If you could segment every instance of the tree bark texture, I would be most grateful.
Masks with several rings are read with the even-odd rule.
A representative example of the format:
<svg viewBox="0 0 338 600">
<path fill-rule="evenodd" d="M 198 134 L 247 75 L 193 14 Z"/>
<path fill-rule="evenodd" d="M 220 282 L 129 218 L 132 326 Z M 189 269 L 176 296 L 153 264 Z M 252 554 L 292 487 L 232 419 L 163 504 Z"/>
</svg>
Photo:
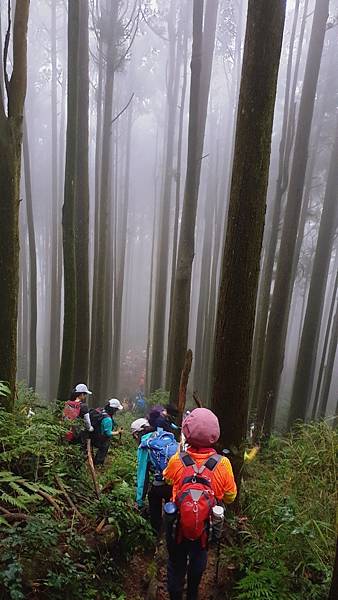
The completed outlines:
<svg viewBox="0 0 338 600">
<path fill-rule="evenodd" d="M 50 320 L 50 333 L 49 374 L 49 399 L 55 399 L 57 391 L 57 380 L 60 364 L 60 316 L 58 312 L 58 270 L 61 269 L 61 256 L 58 255 L 59 239 L 59 194 L 58 175 L 58 158 L 57 119 L 57 29 L 56 25 L 57 19 L 57 7 L 55 1 L 51 5 L 51 63 L 52 67 L 51 82 L 51 131 L 52 139 L 51 143 L 52 159 L 52 205 L 51 248 L 51 287 Z"/>
<path fill-rule="evenodd" d="M 112 116 L 115 62 L 116 27 L 118 14 L 118 5 L 112 1 L 109 16 L 108 38 L 103 46 L 106 50 L 107 58 L 103 123 L 101 168 L 100 183 L 99 243 L 98 248 L 98 268 L 96 281 L 98 296 L 97 300 L 96 329 L 94 333 L 94 345 L 92 375 L 92 384 L 96 401 L 102 397 L 107 382 L 103 380 L 105 359 L 104 352 L 106 335 L 111 335 L 111 329 L 105 319 L 107 312 L 111 307 L 106 306 L 107 285 L 110 285 L 108 269 L 108 261 L 107 248 L 111 247 L 110 240 L 111 225 L 110 197 L 110 180 L 112 157 Z"/>
<path fill-rule="evenodd" d="M 92 293 L 91 331 L 90 348 L 90 362 L 89 366 L 90 378 L 91 383 L 94 377 L 94 361 L 95 343 L 98 293 L 97 279 L 98 281 L 98 257 L 99 235 L 100 196 L 100 183 L 102 144 L 102 102 L 104 69 L 103 68 L 103 48 L 102 33 L 100 32 L 98 51 L 98 81 L 96 93 L 96 132 L 95 155 L 95 200 L 94 223 L 94 247 L 93 270 Z"/>
<path fill-rule="evenodd" d="M 327 358 L 326 366 L 324 375 L 319 410 L 319 417 L 324 418 L 326 414 L 327 407 L 332 378 L 337 350 L 338 340 L 338 306 L 336 306 L 336 312 L 332 323 L 332 327 L 328 351 Z"/>
<path fill-rule="evenodd" d="M 175 281 L 172 315 L 172 326 L 169 337 L 170 341 L 169 346 L 172 350 L 172 364 L 170 376 L 170 402 L 177 404 L 180 378 L 183 367 L 187 348 L 189 321 L 192 267 L 195 250 L 195 229 L 200 177 L 209 94 L 215 39 L 218 9 L 218 2 L 213 0 L 207 2 L 203 28 L 203 2 L 195 0 L 193 14 L 193 41 L 191 65 L 191 79 L 189 117 L 187 170 L 182 215 Z"/>
<path fill-rule="evenodd" d="M 282 208 L 282 201 L 288 185 L 290 159 L 293 137 L 292 133 L 294 129 L 294 109 L 296 86 L 298 79 L 298 70 L 302 47 L 305 27 L 305 17 L 303 20 L 298 47 L 293 85 L 291 90 L 291 80 L 293 60 L 293 56 L 300 1 L 298 0 L 296 4 L 292 30 L 290 40 L 285 87 L 284 108 L 281 138 L 279 148 L 279 165 L 275 196 L 272 209 L 272 215 L 266 250 L 264 254 L 259 293 L 258 306 L 255 326 L 252 362 L 251 393 L 251 409 L 255 411 L 257 404 L 262 360 L 264 349 L 264 343 L 270 303 L 270 295 L 278 236 L 280 219 Z"/>
<path fill-rule="evenodd" d="M 6 77 L 8 108 L 6 113 L 5 106 L 5 99 L 0 98 L 0 278 L 1 284 L 0 307 L 0 381 L 8 382 L 11 392 L 10 397 L 0 397 L 0 404 L 10 411 L 13 409 L 14 404 L 17 361 L 17 327 L 18 305 L 19 275 L 19 216 L 21 156 L 23 115 L 27 84 L 27 33 L 29 9 L 29 0 L 23 0 L 16 5 L 13 33 L 13 68 L 10 80 Z"/>
<path fill-rule="evenodd" d="M 79 73 L 78 108 L 78 137 L 77 170 L 75 209 L 75 244 L 76 278 L 77 299 L 76 306 L 76 335 L 74 365 L 74 372 L 73 376 L 74 382 L 87 382 L 89 364 L 89 326 L 90 322 L 89 305 L 89 181 L 89 11 L 88 0 L 83 0 L 80 4 L 79 29 Z"/>
<path fill-rule="evenodd" d="M 29 144 L 26 119 L 24 119 L 23 146 L 24 169 L 25 185 L 25 193 L 27 217 L 28 238 L 29 250 L 29 296 L 30 304 L 29 327 L 29 370 L 28 383 L 29 387 L 35 390 L 36 384 L 37 358 L 37 263 L 33 206 L 30 157 Z"/>
<path fill-rule="evenodd" d="M 321 359 L 318 374 L 316 388 L 312 410 L 312 417 L 313 421 L 316 418 L 320 394 L 321 389 L 323 381 L 324 368 L 330 335 L 331 328 L 332 324 L 332 319 L 336 301 L 337 296 L 338 284 L 338 258 L 336 255 L 335 266 L 336 270 L 336 274 L 333 289 L 326 328 Z"/>
<path fill-rule="evenodd" d="M 281 372 L 283 367 L 285 341 L 284 336 L 287 319 L 287 309 L 292 291 L 291 285 L 293 256 L 295 251 L 308 155 L 308 148 L 317 86 L 325 35 L 329 0 L 317 0 L 314 14 L 301 98 L 294 150 L 294 155 L 290 178 L 285 214 L 274 289 L 267 330 L 262 372 L 260 400 L 258 408 L 256 432 L 258 436 L 262 433 L 269 435 L 273 424 Z"/>
<path fill-rule="evenodd" d="M 317 342 L 320 330 L 326 289 L 334 235 L 337 227 L 338 217 L 338 171 L 337 167 L 338 161 L 338 120 L 337 123 L 334 144 L 332 151 L 318 236 L 304 321 L 294 383 L 292 395 L 289 422 L 289 427 L 298 419 L 305 420 L 310 402 L 313 381 L 314 367 L 317 354 Z"/>
<path fill-rule="evenodd" d="M 73 383 L 73 374 L 76 333 L 76 305 L 77 299 L 76 276 L 75 247 L 75 206 L 76 192 L 78 121 L 78 85 L 79 17 L 80 5 L 79 0 L 69 0 L 68 5 L 68 86 L 67 109 L 66 157 L 64 191 L 64 201 L 62 213 L 63 239 L 64 281 L 64 313 L 63 338 L 58 393 L 58 400 L 66 400 L 69 396 Z"/>
<path fill-rule="evenodd" d="M 177 43 L 175 26 L 176 6 L 176 0 L 173 0 L 170 5 L 170 10 L 168 20 L 169 54 L 167 94 L 168 100 L 168 112 L 164 178 L 163 196 L 159 219 L 158 256 L 157 255 L 155 289 L 152 349 L 151 377 L 150 390 L 154 391 L 162 386 L 162 381 L 165 335 L 165 321 L 167 301 L 169 238 L 169 230 L 172 184 L 173 178 L 173 160 L 179 81 L 179 68 L 180 62 L 177 58 Z"/>
<path fill-rule="evenodd" d="M 112 381 L 115 391 L 119 390 L 120 357 L 121 351 L 122 306 L 125 277 L 125 265 L 127 238 L 127 228 L 130 188 L 130 168 L 131 150 L 132 128 L 132 122 L 133 112 L 131 106 L 128 113 L 127 134 L 127 142 L 125 168 L 125 176 L 124 197 L 122 211 L 122 220 L 120 230 L 120 248 L 118 265 L 117 270 L 117 283 L 115 291 L 114 312 L 114 320 L 113 329 L 114 333 L 112 353 Z M 115 217 L 117 222 L 117 213 Z"/>
<path fill-rule="evenodd" d="M 246 36 L 243 63 L 229 209 L 220 285 L 215 338 L 212 407 L 219 418 L 221 427 L 220 447 L 227 447 L 235 452 L 234 470 L 238 483 L 243 462 L 243 446 L 247 429 L 251 353 L 262 240 L 263 234 L 275 99 L 285 17 L 285 2 L 281 0 L 272 3 L 268 0 L 249 0 Z"/>
<path fill-rule="evenodd" d="M 181 94 L 180 108 L 178 130 L 177 159 L 176 176 L 175 205 L 173 236 L 173 241 L 171 273 L 170 298 L 170 309 L 168 333 L 168 348 L 166 370 L 166 390 L 170 385 L 170 377 L 173 348 L 170 347 L 170 341 L 169 336 L 171 328 L 172 312 L 175 277 L 177 258 L 177 248 L 179 228 L 179 219 L 181 196 L 181 179 L 183 134 L 184 126 L 185 103 L 187 83 L 187 48 L 188 40 L 187 23 L 186 23 L 183 36 L 184 36 L 182 47 L 177 50 L 180 52 L 182 51 L 183 71 L 183 78 Z M 188 15 L 186 10 L 186 20 Z"/>
</svg>

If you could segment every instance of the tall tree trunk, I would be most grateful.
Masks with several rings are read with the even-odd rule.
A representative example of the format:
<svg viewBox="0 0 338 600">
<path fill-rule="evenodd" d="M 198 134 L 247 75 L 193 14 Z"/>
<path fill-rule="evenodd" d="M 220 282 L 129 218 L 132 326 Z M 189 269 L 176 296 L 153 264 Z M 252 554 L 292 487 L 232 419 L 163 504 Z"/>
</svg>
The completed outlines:
<svg viewBox="0 0 338 600">
<path fill-rule="evenodd" d="M 49 363 L 49 399 L 55 398 L 57 390 L 57 380 L 60 363 L 60 315 L 58 315 L 58 303 L 57 299 L 58 291 L 58 268 L 60 268 L 59 262 L 61 258 L 58 254 L 59 222 L 59 198 L 58 175 L 58 151 L 57 128 L 57 32 L 56 24 L 57 18 L 57 7 L 55 2 L 51 3 L 51 64 L 52 68 L 51 81 L 51 131 L 52 139 L 51 143 L 52 159 L 52 220 L 51 243 L 52 248 L 51 267 L 51 293 L 50 316 L 50 340 Z"/>
<path fill-rule="evenodd" d="M 176 187 L 175 210 L 174 220 L 173 241 L 172 264 L 170 294 L 170 309 L 168 333 L 169 335 L 171 329 L 172 311 L 173 296 L 174 292 L 175 275 L 177 260 L 177 248 L 179 221 L 179 217 L 181 194 L 181 179 L 182 157 L 183 134 L 184 124 L 185 102 L 187 83 L 187 49 L 188 41 L 187 22 L 184 30 L 183 53 L 183 80 L 181 93 L 180 112 L 178 130 L 178 144 L 177 157 L 176 180 Z M 166 371 L 166 389 L 168 389 L 170 384 L 170 376 L 173 350 L 169 345 L 170 342 L 168 338 L 168 347 Z M 186 17 L 188 16 L 186 10 Z"/>
<path fill-rule="evenodd" d="M 311 396 L 313 382 L 314 366 L 317 354 L 317 342 L 320 330 L 326 289 L 334 235 L 336 230 L 338 219 L 338 200 L 337 196 L 338 180 L 338 120 L 337 123 L 334 145 L 332 151 L 320 224 L 313 266 L 300 347 L 291 401 L 289 420 L 289 427 L 293 424 L 295 420 L 300 419 L 305 420 Z"/>
<path fill-rule="evenodd" d="M 94 390 L 96 403 L 103 395 L 107 381 L 103 381 L 105 358 L 104 354 L 105 342 L 105 333 L 111 336 L 111 330 L 105 320 L 107 313 L 112 308 L 106 306 L 106 297 L 107 287 L 110 283 L 108 279 L 108 260 L 107 251 L 110 240 L 110 231 L 111 227 L 110 218 L 110 169 L 112 162 L 112 116 L 114 79 L 115 41 L 118 11 L 117 3 L 111 2 L 109 17 L 109 26 L 107 27 L 108 37 L 106 44 L 106 55 L 107 59 L 103 126 L 100 195 L 99 234 L 98 259 L 98 268 L 96 285 L 98 290 L 96 325 L 96 330 L 94 334 L 94 341 L 92 385 Z"/>
<path fill-rule="evenodd" d="M 76 277 L 75 248 L 75 209 L 77 165 L 78 107 L 78 68 L 79 34 L 79 14 L 80 6 L 78 0 L 68 0 L 68 71 L 67 124 L 66 157 L 64 191 L 64 200 L 62 216 L 63 236 L 64 284 L 64 317 L 62 350 L 58 391 L 58 400 L 67 400 L 72 387 L 76 333 L 76 304 L 77 300 Z"/>
<path fill-rule="evenodd" d="M 197 313 L 196 333 L 195 354 L 194 381 L 194 388 L 201 394 L 204 379 L 207 375 L 203 361 L 203 349 L 206 332 L 207 305 L 210 292 L 210 277 L 211 269 L 212 247 L 213 214 L 210 199 L 217 197 L 214 188 L 214 181 L 217 181 L 214 166 L 213 152 L 209 160 L 209 170 L 204 212 L 204 230 L 200 279 L 199 294 Z"/>
<path fill-rule="evenodd" d="M 329 340 L 332 323 L 332 319 L 336 301 L 337 296 L 338 284 L 338 255 L 336 255 L 335 265 L 336 273 L 333 289 L 330 305 L 325 334 L 320 364 L 318 374 L 316 387 L 313 405 L 312 410 L 312 419 L 314 420 L 316 417 L 321 388 L 323 381 L 323 376 L 326 356 L 327 354 Z"/>
<path fill-rule="evenodd" d="M 172 358 L 172 366 L 170 376 L 170 399 L 171 403 L 177 403 L 181 375 L 184 365 L 187 348 L 189 322 L 192 267 L 195 249 L 195 227 L 198 196 L 207 112 L 213 58 L 218 10 L 218 0 L 207 0 L 203 31 L 203 1 L 195 0 L 193 16 L 194 20 L 192 57 L 191 62 L 191 78 L 189 120 L 187 169 L 176 271 L 172 315 L 172 328 L 170 334 L 169 348 L 175 349 Z"/>
<path fill-rule="evenodd" d="M 333 372 L 337 350 L 338 342 L 338 305 L 336 305 L 336 312 L 332 323 L 332 327 L 330 341 L 328 350 L 326 366 L 323 381 L 319 410 L 319 418 L 324 418 L 326 414 L 327 407 L 332 379 Z"/>
<path fill-rule="evenodd" d="M 88 0 L 83 0 L 80 4 L 79 43 L 79 80 L 78 103 L 78 141 L 77 164 L 77 178 L 75 206 L 75 250 L 77 299 L 76 306 L 76 334 L 73 382 L 87 382 L 89 357 L 89 228 L 89 107 L 89 11 Z"/>
<path fill-rule="evenodd" d="M 115 292 L 114 313 L 114 334 L 112 354 L 112 380 L 115 391 L 119 390 L 120 357 L 121 351 L 122 306 L 125 278 L 125 263 L 127 239 L 127 225 L 129 204 L 130 186 L 130 167 L 131 151 L 132 129 L 132 122 L 133 112 L 131 107 L 128 114 L 127 135 L 127 142 L 125 168 L 125 176 L 124 199 L 122 211 L 122 220 L 120 229 L 120 245 L 119 262 L 117 270 L 117 283 Z M 115 217 L 117 222 L 117 213 Z"/>
<path fill-rule="evenodd" d="M 29 10 L 29 0 L 23 0 L 16 4 L 13 33 L 13 59 L 12 74 L 9 81 L 6 73 L 6 87 L 8 103 L 8 109 L 6 114 L 4 99 L 0 96 L 0 279 L 1 283 L 0 308 L 0 381 L 5 381 L 9 384 L 10 394 L 7 398 L 0 395 L 0 404 L 10 412 L 14 406 L 17 360 L 17 327 L 18 305 L 19 275 L 19 214 L 22 132 L 23 115 L 27 84 L 27 30 Z"/>
<path fill-rule="evenodd" d="M 314 15 L 300 105 L 294 151 L 294 156 L 290 179 L 285 215 L 274 289 L 267 331 L 262 371 L 261 390 L 257 419 L 257 435 L 263 434 L 270 434 L 273 424 L 281 372 L 283 367 L 285 342 L 284 335 L 290 296 L 292 292 L 290 267 L 292 263 L 296 245 L 298 228 L 301 209 L 304 183 L 308 156 L 308 150 L 317 84 L 325 35 L 329 0 L 317 0 Z"/>
<path fill-rule="evenodd" d="M 36 386 L 37 354 L 37 341 L 36 337 L 37 331 L 37 264 L 34 221 L 32 194 L 31 170 L 29 144 L 26 119 L 24 119 L 23 146 L 24 171 L 25 183 L 25 192 L 27 216 L 28 237 L 29 251 L 29 275 L 30 283 L 29 287 L 30 295 L 30 314 L 29 321 L 30 325 L 29 336 L 29 372 L 28 383 L 29 387 L 35 390 Z"/>
<path fill-rule="evenodd" d="M 98 256 L 100 221 L 99 223 L 100 207 L 100 184 L 101 180 L 100 175 L 101 169 L 102 147 L 102 105 L 103 83 L 104 72 L 103 65 L 103 38 L 100 32 L 98 51 L 98 83 L 96 93 L 96 133 L 95 156 L 95 200 L 94 223 L 94 249 L 93 270 L 92 293 L 91 331 L 90 350 L 90 363 L 89 367 L 90 373 L 90 382 L 92 382 L 94 377 L 93 369 L 94 365 L 95 339 L 96 329 L 97 307 L 99 291 L 97 286 L 98 276 Z"/>
<path fill-rule="evenodd" d="M 262 360 L 264 349 L 264 344 L 270 301 L 270 294 L 278 237 L 279 226 L 282 207 L 282 201 L 288 185 L 289 175 L 290 156 L 293 138 L 294 120 L 294 107 L 296 87 L 298 80 L 298 72 L 305 28 L 305 11 L 298 46 L 297 57 L 292 88 L 291 92 L 291 81 L 294 45 L 299 11 L 300 0 L 297 0 L 295 10 L 290 42 L 286 76 L 284 106 L 282 130 L 279 148 L 279 165 L 275 196 L 272 209 L 271 221 L 266 250 L 264 254 L 259 292 L 257 313 L 255 326 L 251 381 L 251 407 L 254 411 L 257 404 Z"/>
<path fill-rule="evenodd" d="M 243 446 L 247 429 L 251 353 L 262 240 L 263 234 L 274 108 L 285 16 L 285 2 L 281 0 L 272 3 L 268 0 L 249 0 L 246 36 L 238 114 L 234 159 L 227 230 L 224 250 L 216 328 L 214 358 L 214 372 L 212 406 L 219 418 L 221 427 L 221 446 L 233 449 L 235 454 L 234 469 L 238 484 L 243 461 Z"/>
<path fill-rule="evenodd" d="M 159 219 L 158 253 L 156 271 L 154 318 L 152 349 L 152 361 L 150 391 L 153 391 L 161 387 L 162 383 L 165 330 L 165 321 L 167 301 L 168 266 L 169 244 L 169 229 L 171 198 L 173 174 L 173 159 L 179 80 L 179 62 L 177 58 L 177 45 L 175 24 L 176 12 L 176 0 L 170 2 L 170 10 L 168 20 L 169 50 L 168 81 L 167 87 L 168 109 L 167 129 L 163 196 Z"/>
</svg>

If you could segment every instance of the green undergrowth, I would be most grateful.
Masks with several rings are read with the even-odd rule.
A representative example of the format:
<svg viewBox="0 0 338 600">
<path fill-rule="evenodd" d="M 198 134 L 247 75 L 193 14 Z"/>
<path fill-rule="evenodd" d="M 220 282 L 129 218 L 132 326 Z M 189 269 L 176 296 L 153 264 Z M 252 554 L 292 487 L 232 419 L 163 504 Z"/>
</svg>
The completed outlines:
<svg viewBox="0 0 338 600">
<path fill-rule="evenodd" d="M 65 427 L 60 417 L 62 406 L 38 407 L 39 400 L 23 387 L 19 395 L 17 409 L 12 415 L 0 410 L 0 600 L 44 599 L 124 600 L 120 584 L 123 579 L 125 565 L 132 554 L 139 549 L 152 547 L 154 541 L 150 526 L 134 508 L 136 457 L 135 443 L 129 433 L 130 416 L 118 417 L 118 422 L 126 428 L 121 440 L 114 438 L 105 467 L 98 474 L 101 495 L 97 500 L 84 453 L 79 447 L 64 443 Z M 80 514 L 73 510 L 60 487 L 60 481 Z M 28 407 L 32 407 L 36 415 L 27 417 Z"/>
<path fill-rule="evenodd" d="M 223 559 L 234 561 L 240 575 L 233 596 L 236 600 L 291 600 L 295 599 L 322 600 L 327 598 L 334 559 L 335 537 L 336 471 L 337 433 L 324 422 L 298 426 L 292 435 L 284 438 L 273 438 L 258 458 L 248 469 L 243 486 L 244 504 L 244 516 L 239 519 L 240 545 L 223 550 Z"/>
</svg>

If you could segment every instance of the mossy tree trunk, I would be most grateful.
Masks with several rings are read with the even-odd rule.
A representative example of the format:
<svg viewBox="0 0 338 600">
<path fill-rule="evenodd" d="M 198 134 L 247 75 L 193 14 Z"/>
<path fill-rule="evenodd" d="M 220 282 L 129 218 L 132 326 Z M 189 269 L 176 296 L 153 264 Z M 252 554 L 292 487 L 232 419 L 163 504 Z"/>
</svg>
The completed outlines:
<svg viewBox="0 0 338 600">
<path fill-rule="evenodd" d="M 78 115 L 78 82 L 79 78 L 78 69 L 80 0 L 68 0 L 68 86 L 67 109 L 66 157 L 64 191 L 64 201 L 62 214 L 63 236 L 64 284 L 64 313 L 63 338 L 58 393 L 58 400 L 66 400 L 69 396 L 73 383 L 73 372 L 75 351 L 76 329 L 76 303 L 77 299 L 76 276 L 75 247 L 75 208 L 77 163 Z"/>
<path fill-rule="evenodd" d="M 8 382 L 11 394 L 7 397 L 0 397 L 0 402 L 7 410 L 12 411 L 14 404 L 17 361 L 17 330 L 19 275 L 19 213 L 20 191 L 21 154 L 23 127 L 23 115 L 27 84 L 27 32 L 30 0 L 22 0 L 16 4 L 13 32 L 13 51 L 12 74 L 10 79 L 5 75 L 8 105 L 6 110 L 4 97 L 0 94 L 0 279 L 1 283 L 0 306 L 0 381 Z"/>
<path fill-rule="evenodd" d="M 212 398 L 212 408 L 219 417 L 221 428 L 220 444 L 234 451 L 234 470 L 238 484 L 243 461 L 243 446 L 247 430 L 251 354 L 261 249 L 263 236 L 273 120 L 277 81 L 285 17 L 285 0 L 272 3 L 268 0 L 249 0 L 246 35 L 238 112 L 234 158 L 227 228 L 222 267 L 216 326 L 214 357 L 214 372 Z"/>
</svg>

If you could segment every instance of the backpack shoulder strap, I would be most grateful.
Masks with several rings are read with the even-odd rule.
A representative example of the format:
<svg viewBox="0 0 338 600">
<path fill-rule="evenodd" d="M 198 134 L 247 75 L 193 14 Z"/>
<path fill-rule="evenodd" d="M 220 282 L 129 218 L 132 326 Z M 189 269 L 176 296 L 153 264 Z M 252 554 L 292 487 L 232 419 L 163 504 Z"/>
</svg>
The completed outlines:
<svg viewBox="0 0 338 600">
<path fill-rule="evenodd" d="M 192 457 L 186 452 L 180 452 L 179 457 L 181 461 L 185 467 L 189 467 L 194 465 L 196 464 Z"/>
<path fill-rule="evenodd" d="M 216 453 L 210 457 L 205 461 L 204 465 L 209 471 L 213 471 L 215 468 L 219 463 L 222 458 L 222 456 Z"/>
</svg>

